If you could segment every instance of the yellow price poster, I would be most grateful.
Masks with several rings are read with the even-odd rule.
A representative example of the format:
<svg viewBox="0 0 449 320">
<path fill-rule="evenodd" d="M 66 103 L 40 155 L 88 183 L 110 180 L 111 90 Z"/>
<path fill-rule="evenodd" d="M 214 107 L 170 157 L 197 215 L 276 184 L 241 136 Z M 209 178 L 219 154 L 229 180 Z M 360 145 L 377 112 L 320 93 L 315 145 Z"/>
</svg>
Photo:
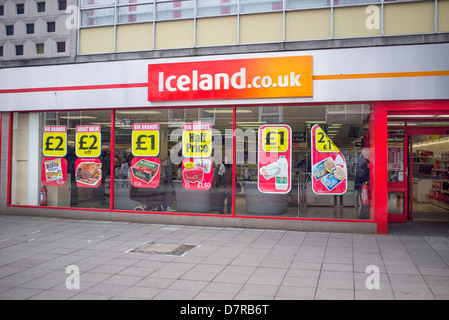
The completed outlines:
<svg viewBox="0 0 449 320">
<path fill-rule="evenodd" d="M 158 157 L 160 150 L 160 127 L 158 123 L 137 123 L 133 125 L 132 140 L 132 152 L 134 156 L 142 157 Z"/>
<path fill-rule="evenodd" d="M 97 125 L 81 125 L 76 127 L 75 148 L 76 156 L 79 157 L 95 158 L 100 156 L 101 152 L 101 126 Z"/>
<path fill-rule="evenodd" d="M 286 151 L 289 147 L 289 143 L 290 141 L 288 128 L 283 126 L 273 126 L 271 127 L 265 127 L 262 131 L 262 150 L 266 152 L 274 152 L 281 153 Z"/>
<path fill-rule="evenodd" d="M 44 126 L 43 141 L 43 155 L 46 157 L 64 157 L 67 152 L 67 130 L 66 126 Z"/>
<path fill-rule="evenodd" d="M 315 131 L 314 134 L 315 143 L 315 147 L 318 152 L 326 153 L 331 152 L 338 152 L 340 151 L 333 142 L 322 129 L 318 126 Z"/>
<path fill-rule="evenodd" d="M 205 157 L 210 157 L 212 153 L 212 128 L 210 123 L 194 123 L 190 124 L 183 124 L 183 134 L 182 138 L 183 144 L 183 156 L 188 158 Z"/>
</svg>

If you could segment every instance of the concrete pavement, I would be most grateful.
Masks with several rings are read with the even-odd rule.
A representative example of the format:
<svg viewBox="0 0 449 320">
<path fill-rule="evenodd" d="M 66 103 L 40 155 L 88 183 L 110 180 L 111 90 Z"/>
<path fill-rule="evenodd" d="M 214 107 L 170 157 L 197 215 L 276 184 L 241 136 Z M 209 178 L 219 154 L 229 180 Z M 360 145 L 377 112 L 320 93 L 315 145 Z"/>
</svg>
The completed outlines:
<svg viewBox="0 0 449 320">
<path fill-rule="evenodd" d="M 193 300 L 279 300 L 304 299 L 311 300 L 334 299 L 367 300 L 376 299 L 391 300 L 414 299 L 449 299 L 449 237 L 442 235 L 410 235 L 406 234 L 372 235 L 206 227 L 150 224 L 0 215 L 0 299 L 106 300 L 111 299 Z M 132 252 L 139 247 L 145 252 Z M 196 247 L 179 247 L 183 244 Z"/>
</svg>

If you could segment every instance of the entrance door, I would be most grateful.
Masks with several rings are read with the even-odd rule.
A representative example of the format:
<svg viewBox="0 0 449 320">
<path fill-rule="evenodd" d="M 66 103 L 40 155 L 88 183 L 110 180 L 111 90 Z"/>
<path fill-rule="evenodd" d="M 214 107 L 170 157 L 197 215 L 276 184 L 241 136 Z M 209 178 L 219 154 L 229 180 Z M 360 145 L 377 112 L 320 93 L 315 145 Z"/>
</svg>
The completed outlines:
<svg viewBox="0 0 449 320">
<path fill-rule="evenodd" d="M 409 219 L 421 221 L 449 221 L 449 127 L 447 122 L 441 122 L 437 123 L 429 123 L 438 126 L 417 126 L 423 123 L 416 123 L 416 125 L 408 128 L 407 132 L 410 137 L 411 145 L 411 159 L 409 192 L 410 196 L 409 209 Z"/>
<path fill-rule="evenodd" d="M 387 162 L 388 169 L 388 222 L 406 222 L 408 214 L 408 146 L 407 135 L 398 135 L 388 134 L 388 164 Z"/>
</svg>

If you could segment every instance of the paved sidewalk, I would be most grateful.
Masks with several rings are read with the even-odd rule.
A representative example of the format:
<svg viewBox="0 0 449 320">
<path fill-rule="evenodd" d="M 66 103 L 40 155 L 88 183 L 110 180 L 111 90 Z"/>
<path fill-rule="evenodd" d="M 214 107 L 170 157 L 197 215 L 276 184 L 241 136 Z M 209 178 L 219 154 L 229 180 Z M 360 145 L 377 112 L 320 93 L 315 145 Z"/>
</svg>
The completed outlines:
<svg viewBox="0 0 449 320">
<path fill-rule="evenodd" d="M 403 299 L 449 299 L 449 237 L 435 236 L 369 235 L 247 229 L 240 229 L 74 220 L 34 217 L 0 216 L 0 299 L 54 299 L 58 300 L 73 299 L 143 299 L 222 300 L 353 299 L 357 300 L 372 299 L 398 300 Z M 175 248 L 174 244 L 197 245 L 181 256 L 156 253 L 136 253 L 131 250 L 149 243 L 159 243 L 159 249 Z M 78 290 L 75 275 L 78 267 L 80 273 Z"/>
</svg>

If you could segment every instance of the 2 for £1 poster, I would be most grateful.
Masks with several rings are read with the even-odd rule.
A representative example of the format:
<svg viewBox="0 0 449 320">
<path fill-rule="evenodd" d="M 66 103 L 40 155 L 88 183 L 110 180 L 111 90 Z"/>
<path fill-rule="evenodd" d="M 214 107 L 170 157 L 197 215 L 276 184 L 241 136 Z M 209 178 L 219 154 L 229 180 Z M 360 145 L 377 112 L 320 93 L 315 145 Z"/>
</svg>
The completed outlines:
<svg viewBox="0 0 449 320">
<path fill-rule="evenodd" d="M 322 195 L 339 195 L 344 194 L 347 190 L 347 168 L 345 159 L 343 154 L 323 130 L 319 125 L 314 125 L 311 130 L 311 149 L 312 171 L 312 189 L 315 194 Z"/>
</svg>

